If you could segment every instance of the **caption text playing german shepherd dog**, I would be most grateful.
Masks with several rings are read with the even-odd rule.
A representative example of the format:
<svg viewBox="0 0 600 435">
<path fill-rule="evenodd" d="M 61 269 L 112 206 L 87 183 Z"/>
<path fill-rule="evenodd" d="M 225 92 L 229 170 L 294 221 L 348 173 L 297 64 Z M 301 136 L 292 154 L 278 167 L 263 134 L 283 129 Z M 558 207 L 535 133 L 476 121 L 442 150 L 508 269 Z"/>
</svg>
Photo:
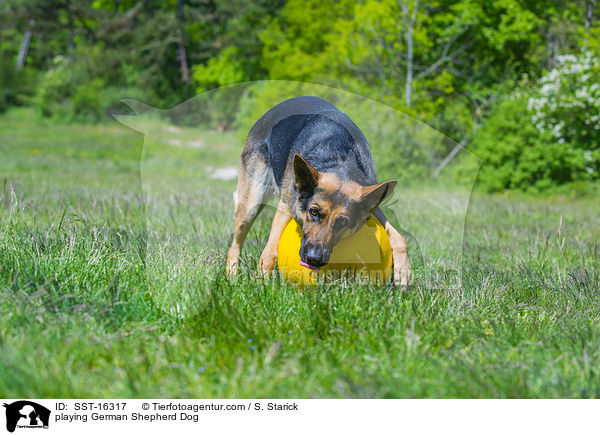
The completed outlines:
<svg viewBox="0 0 600 435">
<path fill-rule="evenodd" d="M 378 206 L 394 189 L 396 180 L 377 184 L 374 165 L 367 140 L 359 129 L 348 116 L 326 101 L 316 97 L 297 97 L 285 101 L 272 108 L 258 120 L 249 133 L 241 158 L 236 195 L 235 230 L 232 243 L 227 256 L 227 275 L 232 276 L 237 273 L 241 249 L 249 230 L 257 215 L 270 196 L 280 193 L 280 198 L 267 243 L 259 260 L 259 267 L 265 276 L 272 273 L 275 265 L 281 233 L 291 218 L 295 219 L 302 228 L 303 236 L 299 253 L 302 265 L 317 270 L 328 263 L 333 246 L 340 240 L 353 234 L 365 224 L 370 212 L 382 223 L 389 238 L 393 254 L 393 283 L 407 286 L 411 272 L 405 240 L 387 220 Z"/>
</svg>

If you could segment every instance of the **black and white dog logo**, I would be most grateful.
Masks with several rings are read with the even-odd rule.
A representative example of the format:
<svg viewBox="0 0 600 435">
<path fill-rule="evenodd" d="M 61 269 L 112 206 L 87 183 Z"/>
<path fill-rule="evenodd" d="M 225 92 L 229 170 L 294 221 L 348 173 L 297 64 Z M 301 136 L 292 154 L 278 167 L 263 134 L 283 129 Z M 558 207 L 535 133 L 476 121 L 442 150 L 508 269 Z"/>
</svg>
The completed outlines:
<svg viewBox="0 0 600 435">
<path fill-rule="evenodd" d="M 50 415 L 51 411 L 43 406 L 31 401 L 23 400 L 3 405 L 6 409 L 6 427 L 9 432 L 14 432 L 16 428 L 48 428 Z"/>
</svg>

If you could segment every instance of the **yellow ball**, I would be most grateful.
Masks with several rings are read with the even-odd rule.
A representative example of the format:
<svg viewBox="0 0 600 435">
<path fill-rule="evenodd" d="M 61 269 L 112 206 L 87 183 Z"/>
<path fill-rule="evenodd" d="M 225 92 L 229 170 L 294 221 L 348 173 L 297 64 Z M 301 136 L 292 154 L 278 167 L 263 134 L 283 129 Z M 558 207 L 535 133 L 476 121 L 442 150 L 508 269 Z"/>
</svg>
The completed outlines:
<svg viewBox="0 0 600 435">
<path fill-rule="evenodd" d="M 392 251 L 386 232 L 378 219 L 371 215 L 364 226 L 351 236 L 338 242 L 334 247 L 331 254 L 329 263 L 317 272 L 301 265 L 299 253 L 302 237 L 302 229 L 293 218 L 283 230 L 280 240 L 278 254 L 278 265 L 281 275 L 287 280 L 300 286 L 316 284 L 318 280 L 330 281 L 341 278 L 352 276 L 360 280 L 367 280 L 379 284 L 386 283 L 392 270 Z"/>
</svg>

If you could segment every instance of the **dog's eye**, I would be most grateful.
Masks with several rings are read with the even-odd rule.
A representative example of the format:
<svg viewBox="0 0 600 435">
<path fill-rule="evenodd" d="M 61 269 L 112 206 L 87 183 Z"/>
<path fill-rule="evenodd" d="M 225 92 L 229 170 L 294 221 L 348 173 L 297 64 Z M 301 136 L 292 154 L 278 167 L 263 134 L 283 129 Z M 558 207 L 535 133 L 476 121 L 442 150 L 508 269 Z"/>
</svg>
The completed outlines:
<svg viewBox="0 0 600 435">
<path fill-rule="evenodd" d="M 319 209 L 315 207 L 313 207 L 309 209 L 309 211 L 310 215 L 314 217 L 318 217 L 319 213 Z"/>
</svg>

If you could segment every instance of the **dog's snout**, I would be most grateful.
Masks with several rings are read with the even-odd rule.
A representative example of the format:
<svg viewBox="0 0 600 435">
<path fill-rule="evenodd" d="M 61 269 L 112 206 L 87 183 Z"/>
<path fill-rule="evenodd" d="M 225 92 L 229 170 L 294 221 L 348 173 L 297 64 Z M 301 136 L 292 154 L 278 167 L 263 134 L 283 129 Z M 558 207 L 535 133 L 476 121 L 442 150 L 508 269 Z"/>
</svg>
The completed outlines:
<svg viewBox="0 0 600 435">
<path fill-rule="evenodd" d="M 316 247 L 310 247 L 307 251 L 307 263 L 317 266 L 321 266 L 323 262 L 322 261 L 323 254 L 322 250 Z"/>
<path fill-rule="evenodd" d="M 321 267 L 327 264 L 329 260 L 329 251 L 319 246 L 306 246 L 304 254 L 304 261 L 312 266 Z"/>
</svg>

